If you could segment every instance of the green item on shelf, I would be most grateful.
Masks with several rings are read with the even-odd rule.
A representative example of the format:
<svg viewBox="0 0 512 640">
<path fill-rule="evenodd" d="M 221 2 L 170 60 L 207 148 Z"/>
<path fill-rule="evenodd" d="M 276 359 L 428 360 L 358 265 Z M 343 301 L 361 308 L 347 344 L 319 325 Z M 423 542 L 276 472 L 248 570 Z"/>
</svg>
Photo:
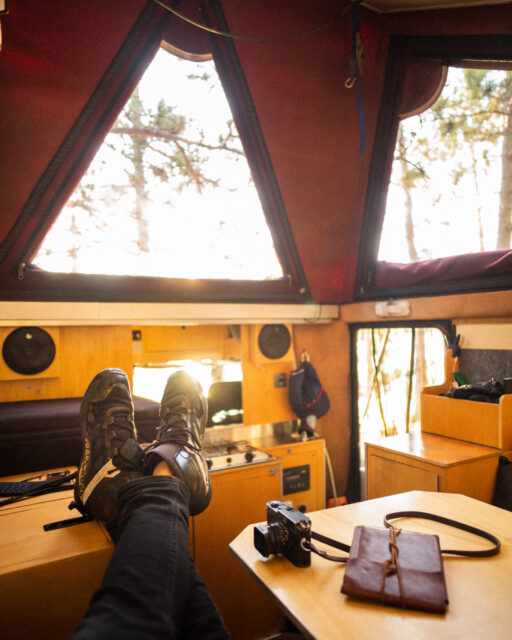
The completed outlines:
<svg viewBox="0 0 512 640">
<path fill-rule="evenodd" d="M 464 386 L 470 384 L 460 372 L 454 372 L 453 376 L 455 381 L 461 386 Z"/>
</svg>

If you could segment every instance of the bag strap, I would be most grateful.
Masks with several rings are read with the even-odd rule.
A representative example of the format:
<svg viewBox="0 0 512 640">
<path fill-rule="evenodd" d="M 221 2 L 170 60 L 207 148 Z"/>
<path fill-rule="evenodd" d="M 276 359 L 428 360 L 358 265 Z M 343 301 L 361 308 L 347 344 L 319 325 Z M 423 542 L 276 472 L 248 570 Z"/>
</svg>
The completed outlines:
<svg viewBox="0 0 512 640">
<path fill-rule="evenodd" d="M 389 528 L 393 526 L 389 521 L 393 519 L 409 517 L 428 519 L 457 528 L 486 539 L 493 543 L 493 547 L 488 549 L 480 550 L 462 550 L 442 549 L 440 553 L 471 557 L 487 557 L 495 555 L 499 553 L 501 544 L 499 539 L 495 536 L 485 531 L 467 524 L 427 512 L 417 511 L 400 511 L 387 514 L 384 518 L 384 525 Z"/>
<path fill-rule="evenodd" d="M 38 476 L 19 482 L 10 482 L 0 483 L 0 495 L 11 495 L 11 497 L 0 501 L 0 507 L 5 506 L 26 499 L 44 494 L 72 489 L 73 485 L 71 481 L 75 479 L 77 475 L 76 471 L 72 473 L 68 470 L 45 475 L 47 479 L 42 481 L 36 480 L 42 476 Z"/>
<path fill-rule="evenodd" d="M 488 549 L 480 550 L 462 550 L 442 549 L 440 553 L 470 557 L 489 557 L 499 553 L 501 544 L 499 539 L 495 536 L 485 531 L 467 524 L 427 512 L 417 511 L 400 511 L 387 514 L 384 518 L 384 525 L 388 528 L 394 528 L 390 521 L 391 519 L 411 517 L 427 519 L 451 526 L 486 539 L 493 543 L 494 546 Z M 350 553 L 351 546 L 312 531 L 311 538 L 327 545 L 341 550 Z M 311 541 L 304 548 L 315 553 L 328 560 L 342 563 L 347 561 L 349 557 L 334 556 L 329 554 L 325 551 L 316 548 Z"/>
</svg>

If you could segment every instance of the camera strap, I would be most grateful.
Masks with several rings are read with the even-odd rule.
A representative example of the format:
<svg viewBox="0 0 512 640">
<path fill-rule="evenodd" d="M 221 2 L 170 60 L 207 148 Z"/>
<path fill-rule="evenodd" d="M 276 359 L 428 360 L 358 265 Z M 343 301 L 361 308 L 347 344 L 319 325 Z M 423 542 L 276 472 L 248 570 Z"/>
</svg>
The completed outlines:
<svg viewBox="0 0 512 640">
<path fill-rule="evenodd" d="M 304 543 L 303 547 L 315 553 L 325 559 L 335 562 L 344 563 L 348 561 L 348 556 L 336 556 L 328 554 L 325 550 L 319 549 L 311 542 Z M 339 549 L 348 553 L 350 552 L 351 546 L 343 543 L 317 533 L 313 531 L 311 533 L 311 538 L 335 548 Z"/>
<path fill-rule="evenodd" d="M 399 518 L 420 518 L 432 520 L 467 532 L 485 539 L 492 542 L 493 546 L 489 548 L 481 550 L 465 550 L 441 549 L 442 554 L 458 555 L 468 557 L 488 557 L 498 554 L 500 550 L 500 540 L 492 534 L 476 527 L 427 512 L 415 511 L 402 511 L 386 514 L 384 518 L 384 525 L 388 528 L 392 528 L 390 521 Z M 348 553 L 351 551 L 351 546 L 322 535 L 312 531 L 311 538 L 329 546 L 339 549 Z M 303 543 L 304 548 L 313 552 L 327 560 L 342 563 L 346 563 L 349 557 L 335 556 L 329 554 L 324 550 L 316 548 L 311 541 Z"/>
</svg>

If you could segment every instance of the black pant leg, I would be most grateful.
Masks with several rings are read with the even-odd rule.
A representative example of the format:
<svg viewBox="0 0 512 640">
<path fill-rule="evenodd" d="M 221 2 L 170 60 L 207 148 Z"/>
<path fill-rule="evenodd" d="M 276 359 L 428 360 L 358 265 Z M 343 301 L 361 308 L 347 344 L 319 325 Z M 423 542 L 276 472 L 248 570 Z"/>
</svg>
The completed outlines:
<svg viewBox="0 0 512 640">
<path fill-rule="evenodd" d="M 113 533 L 116 546 L 100 588 L 93 597 L 87 613 L 72 640 L 133 640 L 173 640 L 193 636 L 195 623 L 188 616 L 197 608 L 193 605 L 198 593 L 202 611 L 197 618 L 211 627 L 213 634 L 224 625 L 206 588 L 197 590 L 198 580 L 202 583 L 190 556 L 188 526 L 188 491 L 180 480 L 163 476 L 141 477 L 129 483 L 119 491 L 121 513 Z M 205 632 L 204 639 L 222 637 Z"/>
</svg>

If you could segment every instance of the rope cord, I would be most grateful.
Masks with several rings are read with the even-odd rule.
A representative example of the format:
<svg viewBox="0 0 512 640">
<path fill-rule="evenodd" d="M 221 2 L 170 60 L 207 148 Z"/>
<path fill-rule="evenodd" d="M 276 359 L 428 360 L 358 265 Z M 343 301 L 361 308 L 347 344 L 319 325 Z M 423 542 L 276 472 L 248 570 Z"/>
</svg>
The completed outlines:
<svg viewBox="0 0 512 640">
<path fill-rule="evenodd" d="M 338 506 L 338 496 L 335 481 L 333 470 L 330 458 L 327 447 L 325 444 L 324 449 L 325 459 L 331 484 L 335 506 Z"/>
<path fill-rule="evenodd" d="M 291 39 L 308 37 L 328 28 L 339 19 L 348 13 L 352 7 L 360 5 L 363 0 L 349 0 L 348 4 L 344 7 L 338 15 L 310 30 L 292 34 L 284 34 L 272 36 L 248 36 L 237 34 L 233 34 L 229 32 L 216 29 L 194 20 L 186 16 L 172 7 L 162 0 L 154 0 L 155 3 L 167 10 L 175 16 L 196 27 L 213 34 L 233 39 L 256 42 L 261 42 Z"/>
</svg>

